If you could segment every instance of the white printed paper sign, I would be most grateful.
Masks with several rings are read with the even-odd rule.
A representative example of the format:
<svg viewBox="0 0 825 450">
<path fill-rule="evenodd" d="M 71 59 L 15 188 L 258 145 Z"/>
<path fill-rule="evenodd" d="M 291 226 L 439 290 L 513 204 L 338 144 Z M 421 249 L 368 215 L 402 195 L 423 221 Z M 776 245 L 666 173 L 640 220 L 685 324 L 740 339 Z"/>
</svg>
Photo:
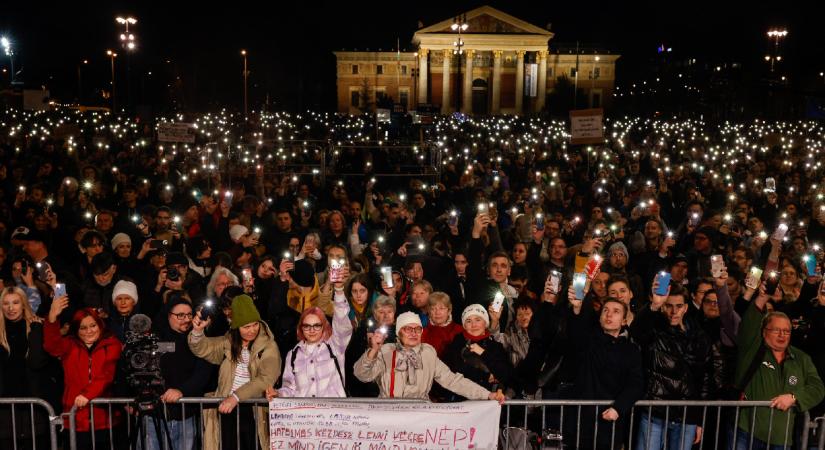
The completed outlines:
<svg viewBox="0 0 825 450">
<path fill-rule="evenodd" d="M 501 408 L 496 401 L 470 401 L 458 403 L 361 403 L 332 400 L 319 401 L 280 399 L 275 398 L 269 404 L 270 449 L 314 450 L 495 450 L 497 446 Z"/>
</svg>

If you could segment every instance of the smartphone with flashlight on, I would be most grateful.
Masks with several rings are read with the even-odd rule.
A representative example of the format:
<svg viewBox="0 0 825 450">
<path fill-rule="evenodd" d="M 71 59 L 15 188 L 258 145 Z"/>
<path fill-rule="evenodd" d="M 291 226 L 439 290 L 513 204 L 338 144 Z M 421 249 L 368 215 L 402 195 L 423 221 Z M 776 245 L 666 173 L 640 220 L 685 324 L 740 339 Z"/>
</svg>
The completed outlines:
<svg viewBox="0 0 825 450">
<path fill-rule="evenodd" d="M 561 288 L 561 273 L 555 270 L 551 270 L 548 276 L 548 280 L 550 284 L 549 289 L 549 294 L 558 294 Z"/>
<path fill-rule="evenodd" d="M 671 277 L 671 273 L 663 271 L 661 271 L 656 275 L 656 279 L 658 283 L 655 292 L 656 295 L 660 296 L 664 296 L 668 294 L 668 290 L 670 285 Z"/>
<path fill-rule="evenodd" d="M 583 300 L 585 295 L 585 288 L 587 277 L 585 273 L 578 272 L 573 275 L 573 284 L 575 299 L 578 300 Z"/>
<path fill-rule="evenodd" d="M 535 218 L 536 230 L 539 231 L 543 231 L 545 227 L 544 218 L 543 214 L 541 213 L 536 213 Z"/>
<path fill-rule="evenodd" d="M 721 277 L 722 270 L 725 268 L 723 257 L 722 255 L 711 255 L 710 261 L 711 263 L 711 274 L 713 278 L 717 278 Z"/>
<path fill-rule="evenodd" d="M 330 259 L 329 264 L 329 276 L 330 282 L 334 283 L 338 283 L 342 281 L 342 270 L 346 263 L 346 259 Z"/>
<path fill-rule="evenodd" d="M 500 312 L 502 308 L 505 298 L 505 296 L 500 292 L 496 292 L 494 296 L 494 298 L 491 304 L 491 309 L 496 312 Z"/>
<path fill-rule="evenodd" d="M 458 225 L 458 214 L 457 210 L 451 210 L 449 214 L 448 220 L 448 224 L 450 227 L 454 227 Z"/>
<path fill-rule="evenodd" d="M 770 295 L 774 295 L 777 289 L 779 280 L 779 274 L 775 271 L 771 271 L 768 275 L 765 281 L 765 288 L 766 294 Z"/>
<path fill-rule="evenodd" d="M 380 272 L 382 277 L 382 281 L 386 286 L 391 288 L 394 287 L 392 272 L 392 268 L 388 266 L 384 266 L 380 268 Z"/>
<path fill-rule="evenodd" d="M 758 289 L 759 285 L 763 272 L 761 268 L 754 266 L 752 266 L 749 271 L 745 281 L 745 285 L 747 288 L 755 290 Z"/>
</svg>

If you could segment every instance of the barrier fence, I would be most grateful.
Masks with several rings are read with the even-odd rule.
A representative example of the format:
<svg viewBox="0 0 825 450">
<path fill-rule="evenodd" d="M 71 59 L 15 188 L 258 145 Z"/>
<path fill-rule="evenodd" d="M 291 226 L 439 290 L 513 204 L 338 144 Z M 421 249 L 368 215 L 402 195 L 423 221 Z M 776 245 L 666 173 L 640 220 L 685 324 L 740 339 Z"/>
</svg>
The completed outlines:
<svg viewBox="0 0 825 450">
<path fill-rule="evenodd" d="M 774 443 L 774 448 L 825 450 L 825 417 L 810 418 L 807 413 L 797 413 L 795 426 L 791 425 L 790 415 L 779 421 L 779 411 L 770 407 L 770 401 L 638 401 L 628 414 L 616 421 L 605 421 L 600 415 L 613 403 L 609 401 L 554 400 L 508 400 L 502 408 L 499 449 L 626 449 L 630 450 L 677 449 L 765 449 L 753 433 L 746 433 L 737 424 L 747 423 L 752 431 L 756 426 L 768 432 L 761 439 Z M 104 450 L 130 448 L 161 448 L 165 450 L 184 448 L 201 448 L 210 413 L 215 419 L 222 398 L 183 398 L 175 405 L 158 404 L 158 410 L 146 409 L 147 404 L 138 405 L 133 398 L 95 399 L 88 408 L 89 429 L 103 428 L 94 433 L 77 432 L 79 410 L 75 407 L 61 418 L 46 401 L 35 398 L 0 399 L 0 449 L 39 449 Z M 252 424 L 246 422 L 237 408 L 230 416 L 234 448 L 241 448 L 241 441 L 246 438 L 241 431 L 251 426 L 257 436 L 259 415 L 267 405 L 266 399 L 254 399 L 241 402 L 251 412 Z M 369 403 L 416 403 L 421 401 L 400 399 L 346 398 L 346 402 Z M 143 446 L 146 436 L 159 436 L 159 446 Z M 112 426 L 108 419 L 119 415 L 128 419 Z M 703 428 L 701 438 L 694 446 L 695 426 Z M 219 437 L 229 421 L 217 419 Z M 62 443 L 57 429 L 64 424 L 68 425 Z M 219 439 L 217 448 L 226 448 Z M 255 448 L 261 448 L 254 438 Z"/>
</svg>

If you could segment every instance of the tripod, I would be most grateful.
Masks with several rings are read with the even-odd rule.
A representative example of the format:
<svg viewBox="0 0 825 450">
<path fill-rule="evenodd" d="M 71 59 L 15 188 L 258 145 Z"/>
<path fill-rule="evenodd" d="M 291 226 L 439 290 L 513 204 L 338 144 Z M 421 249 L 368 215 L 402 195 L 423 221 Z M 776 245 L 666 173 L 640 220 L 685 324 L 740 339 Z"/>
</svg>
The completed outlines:
<svg viewBox="0 0 825 450">
<path fill-rule="evenodd" d="M 137 401 L 137 423 L 129 438 L 130 448 L 137 449 L 138 440 L 140 437 L 141 448 L 146 450 L 146 438 L 144 426 L 144 419 L 151 418 L 155 433 L 159 441 L 166 441 L 161 444 L 164 449 L 173 450 L 173 448 L 166 418 L 162 416 L 162 404 L 157 398 L 149 401 Z"/>
</svg>

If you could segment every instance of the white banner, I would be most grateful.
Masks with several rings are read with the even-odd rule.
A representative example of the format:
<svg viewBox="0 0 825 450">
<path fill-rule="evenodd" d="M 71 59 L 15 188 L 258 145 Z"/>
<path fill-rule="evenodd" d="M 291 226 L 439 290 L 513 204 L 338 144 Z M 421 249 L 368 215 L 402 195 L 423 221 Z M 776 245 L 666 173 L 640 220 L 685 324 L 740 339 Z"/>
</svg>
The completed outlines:
<svg viewBox="0 0 825 450">
<path fill-rule="evenodd" d="M 538 75 L 538 64 L 534 63 L 530 63 L 525 65 L 525 81 L 524 79 L 525 92 L 528 97 L 537 97 Z"/>
<path fill-rule="evenodd" d="M 332 400 L 317 401 L 305 400 L 273 399 L 269 404 L 270 449 L 333 450 L 495 450 L 497 446 L 501 408 L 496 401 L 471 401 L 456 403 L 360 403 Z"/>
<path fill-rule="evenodd" d="M 570 110 L 571 132 L 571 144 L 577 145 L 582 144 L 593 144 L 602 143 L 604 139 L 603 116 L 603 109 L 587 109 L 585 110 Z"/>
<path fill-rule="evenodd" d="M 158 137 L 158 141 L 163 142 L 176 142 L 195 143 L 195 133 L 196 131 L 193 124 L 187 123 L 159 123 L 157 129 Z"/>
</svg>

